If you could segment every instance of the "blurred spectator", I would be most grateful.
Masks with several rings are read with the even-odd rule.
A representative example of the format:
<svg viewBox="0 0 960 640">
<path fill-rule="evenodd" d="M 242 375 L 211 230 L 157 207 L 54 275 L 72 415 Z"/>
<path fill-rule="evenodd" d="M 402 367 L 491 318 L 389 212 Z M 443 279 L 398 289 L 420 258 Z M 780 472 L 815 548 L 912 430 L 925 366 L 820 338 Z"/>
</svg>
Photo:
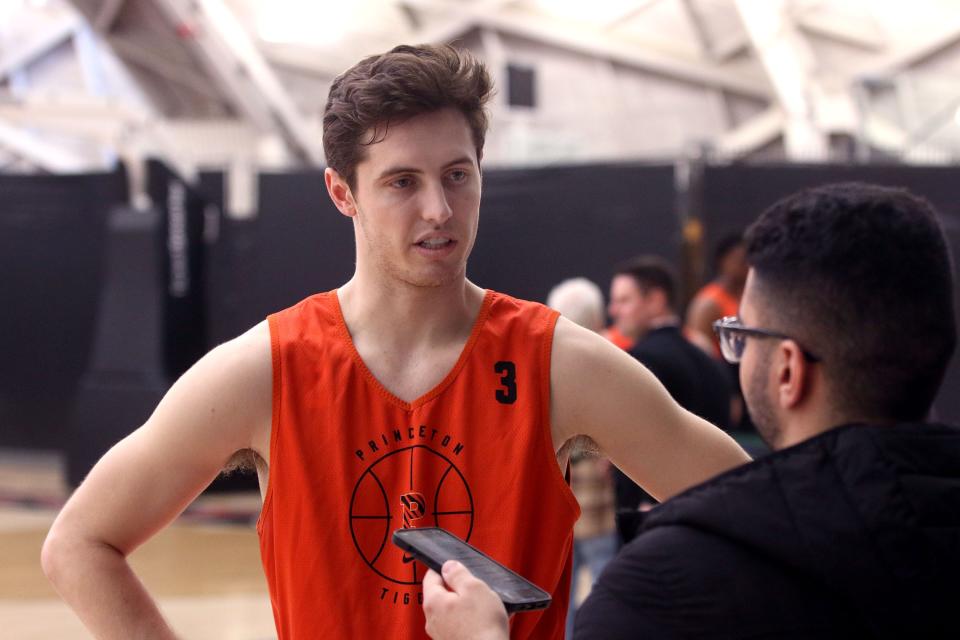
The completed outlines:
<svg viewBox="0 0 960 640">
<path fill-rule="evenodd" d="M 712 323 L 723 317 L 737 315 L 739 305 L 748 271 L 742 235 L 738 234 L 725 237 L 719 243 L 715 251 L 713 263 L 715 278 L 698 292 L 691 301 L 687 311 L 686 320 L 688 338 L 708 353 L 720 360 L 719 345 L 712 329 Z"/>
<path fill-rule="evenodd" d="M 586 593 L 578 593 L 579 575 L 583 567 L 588 570 L 591 584 L 598 578 L 602 570 L 615 554 L 619 546 L 614 527 L 614 507 L 611 465 L 600 453 L 589 438 L 582 437 L 574 440 L 570 454 L 571 488 L 581 507 L 581 515 L 574 527 L 574 545 L 573 576 L 567 622 L 567 638 L 572 637 L 573 623 L 578 601 L 586 597 Z M 596 332 L 602 331 L 604 323 L 604 304 L 602 292 L 596 284 L 586 278 L 573 278 L 558 284 L 548 295 L 547 305 L 581 326 Z"/>
<path fill-rule="evenodd" d="M 637 340 L 630 353 L 652 372 L 681 406 L 725 430 L 731 426 L 731 402 L 734 392 L 728 375 L 723 366 L 705 354 L 684 337 L 676 310 L 676 280 L 671 268 L 664 260 L 654 256 L 640 256 L 617 266 L 612 280 L 610 312 L 618 326 Z M 622 541 L 627 542 L 633 537 L 637 519 L 635 515 L 638 510 L 649 508 L 655 501 L 621 471 L 613 468 L 618 527 Z"/>
</svg>

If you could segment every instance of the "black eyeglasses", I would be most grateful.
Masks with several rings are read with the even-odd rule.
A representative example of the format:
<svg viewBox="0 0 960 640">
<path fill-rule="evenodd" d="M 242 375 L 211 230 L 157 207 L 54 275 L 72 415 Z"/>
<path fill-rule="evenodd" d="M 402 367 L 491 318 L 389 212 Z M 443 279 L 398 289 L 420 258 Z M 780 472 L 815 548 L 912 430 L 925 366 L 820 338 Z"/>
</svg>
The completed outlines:
<svg viewBox="0 0 960 640">
<path fill-rule="evenodd" d="M 713 328 L 718 337 L 722 356 L 728 363 L 735 364 L 741 361 L 746 344 L 746 337 L 772 338 L 783 340 L 796 340 L 784 334 L 760 328 L 744 326 L 736 316 L 728 316 L 714 322 Z M 820 358 L 801 346 L 801 352 L 809 362 L 819 362 Z"/>
</svg>

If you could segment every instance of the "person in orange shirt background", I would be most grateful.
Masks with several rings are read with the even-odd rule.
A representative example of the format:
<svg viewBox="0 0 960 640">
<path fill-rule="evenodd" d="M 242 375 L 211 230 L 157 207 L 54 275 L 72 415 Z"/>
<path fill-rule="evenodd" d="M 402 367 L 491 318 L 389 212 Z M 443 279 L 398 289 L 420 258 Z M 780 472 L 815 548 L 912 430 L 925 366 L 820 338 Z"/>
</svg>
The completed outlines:
<svg viewBox="0 0 960 640">
<path fill-rule="evenodd" d="M 693 342 L 715 358 L 720 359 L 719 344 L 713 330 L 713 323 L 723 317 L 736 316 L 748 272 L 746 253 L 741 234 L 725 236 L 718 244 L 715 251 L 713 265 L 716 274 L 713 280 L 698 291 L 688 306 L 686 317 L 686 336 Z"/>
</svg>

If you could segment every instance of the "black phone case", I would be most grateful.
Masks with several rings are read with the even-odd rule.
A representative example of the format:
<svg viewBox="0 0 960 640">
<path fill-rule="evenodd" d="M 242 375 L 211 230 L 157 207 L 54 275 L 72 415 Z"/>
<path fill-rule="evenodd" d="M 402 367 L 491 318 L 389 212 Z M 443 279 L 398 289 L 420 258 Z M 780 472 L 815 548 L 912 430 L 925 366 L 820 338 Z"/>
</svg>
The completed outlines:
<svg viewBox="0 0 960 640">
<path fill-rule="evenodd" d="M 440 573 L 444 560 L 431 556 L 404 539 L 403 531 L 416 531 L 437 530 L 454 539 L 488 561 L 527 584 L 533 590 L 539 593 L 541 597 L 535 600 L 511 601 L 504 599 L 503 595 L 496 590 L 493 585 L 489 585 L 501 598 L 508 613 L 543 609 L 548 607 L 552 600 L 551 595 L 544 590 L 517 573 L 506 567 L 478 549 L 446 530 L 438 527 L 424 527 L 416 529 L 399 529 L 394 531 L 391 538 L 394 544 L 410 554 L 436 572 Z"/>
</svg>

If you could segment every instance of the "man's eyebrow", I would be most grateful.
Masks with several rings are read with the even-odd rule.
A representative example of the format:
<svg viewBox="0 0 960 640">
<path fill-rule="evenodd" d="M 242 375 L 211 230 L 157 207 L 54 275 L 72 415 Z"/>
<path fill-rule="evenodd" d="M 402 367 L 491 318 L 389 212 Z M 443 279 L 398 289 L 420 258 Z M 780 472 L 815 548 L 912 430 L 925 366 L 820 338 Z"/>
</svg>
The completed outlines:
<svg viewBox="0 0 960 640">
<path fill-rule="evenodd" d="M 463 156 L 448 163 L 444 166 L 445 169 L 455 165 L 462 164 L 468 164 L 473 165 L 473 159 L 468 156 Z"/>
<path fill-rule="evenodd" d="M 422 174 L 423 170 L 414 167 L 394 166 L 386 169 L 378 176 L 377 181 L 390 176 L 403 173 L 412 174 Z M 473 165 L 475 161 L 469 156 L 462 156 L 447 163 L 443 168 L 444 170 L 452 166 L 463 164 L 468 164 Z"/>
<path fill-rule="evenodd" d="M 423 172 L 419 169 L 411 167 L 395 166 L 396 167 L 391 167 L 385 170 L 379 175 L 377 179 L 382 179 L 392 175 L 403 173 L 409 173 L 418 174 Z"/>
</svg>

